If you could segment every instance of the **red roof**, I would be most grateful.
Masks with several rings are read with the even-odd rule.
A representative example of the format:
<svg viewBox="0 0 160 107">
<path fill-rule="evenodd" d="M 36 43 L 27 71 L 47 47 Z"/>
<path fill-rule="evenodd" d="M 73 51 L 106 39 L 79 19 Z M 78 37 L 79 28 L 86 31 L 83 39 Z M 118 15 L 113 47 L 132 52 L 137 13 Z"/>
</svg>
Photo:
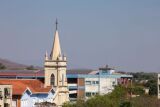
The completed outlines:
<svg viewBox="0 0 160 107">
<path fill-rule="evenodd" d="M 12 85 L 13 90 L 12 94 L 15 95 L 22 95 L 23 93 L 27 88 L 28 87 L 31 91 L 33 93 L 48 93 L 51 89 L 51 87 L 48 87 L 44 88 L 44 85 L 41 81 L 32 79 L 24 79 L 26 80 L 20 79 L 0 79 L 0 84 L 4 84 L 2 85 L 8 84 Z"/>
</svg>

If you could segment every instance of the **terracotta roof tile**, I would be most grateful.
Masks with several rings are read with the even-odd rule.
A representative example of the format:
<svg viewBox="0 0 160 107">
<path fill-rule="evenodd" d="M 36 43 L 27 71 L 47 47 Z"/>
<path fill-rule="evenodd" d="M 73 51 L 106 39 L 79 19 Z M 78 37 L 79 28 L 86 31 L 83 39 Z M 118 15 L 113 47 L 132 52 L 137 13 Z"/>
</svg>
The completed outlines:
<svg viewBox="0 0 160 107">
<path fill-rule="evenodd" d="M 22 95 L 23 93 L 27 88 L 28 87 L 32 92 L 33 93 L 48 93 L 51 89 L 53 87 L 48 87 L 44 88 L 44 85 L 41 81 L 32 79 L 24 79 L 26 80 L 20 79 L 0 79 L 0 84 L 8 84 L 12 85 L 13 89 L 13 95 Z"/>
</svg>

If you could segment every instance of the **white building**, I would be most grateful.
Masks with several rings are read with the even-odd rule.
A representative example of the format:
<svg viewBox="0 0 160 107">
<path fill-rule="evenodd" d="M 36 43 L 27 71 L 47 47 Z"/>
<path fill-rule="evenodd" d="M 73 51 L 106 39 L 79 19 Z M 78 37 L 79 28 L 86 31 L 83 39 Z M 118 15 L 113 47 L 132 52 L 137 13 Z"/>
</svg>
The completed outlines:
<svg viewBox="0 0 160 107">
<path fill-rule="evenodd" d="M 73 72 L 68 71 L 68 74 L 67 74 L 70 97 L 71 100 L 76 100 L 78 98 L 89 98 L 89 97 L 97 94 L 101 94 L 101 95 L 109 93 L 113 91 L 115 86 L 119 84 L 128 85 L 128 83 L 130 83 L 133 76 L 132 75 L 116 73 L 115 70 L 107 67 L 103 68 L 101 68 L 97 71 L 76 71 L 76 70 Z"/>
</svg>

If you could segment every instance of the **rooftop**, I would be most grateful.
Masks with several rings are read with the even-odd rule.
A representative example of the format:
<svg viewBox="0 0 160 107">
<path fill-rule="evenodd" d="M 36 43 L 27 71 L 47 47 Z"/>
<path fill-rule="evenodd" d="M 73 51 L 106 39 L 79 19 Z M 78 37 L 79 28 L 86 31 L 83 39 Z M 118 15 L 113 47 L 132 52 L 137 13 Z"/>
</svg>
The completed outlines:
<svg viewBox="0 0 160 107">
<path fill-rule="evenodd" d="M 12 85 L 13 91 L 13 95 L 22 95 L 27 88 L 29 88 L 32 92 L 33 93 L 48 93 L 51 89 L 51 87 L 48 87 L 44 88 L 44 84 L 39 80 L 33 79 L 0 79 L 0 85 L 8 84 Z"/>
</svg>

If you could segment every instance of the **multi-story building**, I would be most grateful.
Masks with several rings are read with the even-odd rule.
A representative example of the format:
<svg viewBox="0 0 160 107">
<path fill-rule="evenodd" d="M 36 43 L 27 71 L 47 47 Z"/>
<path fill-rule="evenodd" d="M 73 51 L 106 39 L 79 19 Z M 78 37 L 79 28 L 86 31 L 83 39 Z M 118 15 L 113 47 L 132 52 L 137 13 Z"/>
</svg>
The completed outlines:
<svg viewBox="0 0 160 107">
<path fill-rule="evenodd" d="M 68 72 L 67 76 L 68 80 L 68 84 L 70 93 L 70 99 L 72 100 L 76 100 L 78 98 L 83 98 L 87 99 L 89 97 L 97 94 L 101 94 L 101 95 L 109 93 L 113 91 L 115 86 L 119 84 L 122 84 L 127 86 L 131 81 L 133 76 L 132 75 L 116 73 L 115 70 L 107 67 L 103 68 L 101 68 L 97 71 L 77 72 L 76 71 Z"/>
<path fill-rule="evenodd" d="M 12 101 L 12 85 L 6 85 L 0 84 L 0 107 L 13 107 L 12 104 L 13 106 Z"/>
</svg>

